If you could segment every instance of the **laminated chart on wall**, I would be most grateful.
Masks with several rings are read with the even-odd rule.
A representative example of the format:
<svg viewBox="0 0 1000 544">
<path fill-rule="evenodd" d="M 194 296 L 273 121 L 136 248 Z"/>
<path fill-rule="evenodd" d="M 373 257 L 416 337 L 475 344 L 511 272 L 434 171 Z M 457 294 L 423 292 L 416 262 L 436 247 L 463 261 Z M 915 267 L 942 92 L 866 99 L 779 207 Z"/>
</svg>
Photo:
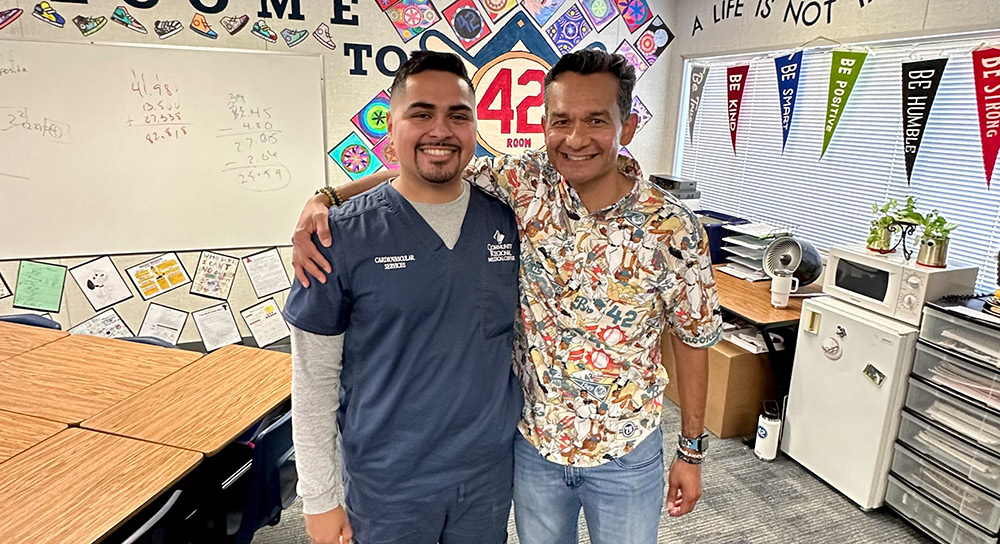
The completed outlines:
<svg viewBox="0 0 1000 544">
<path fill-rule="evenodd" d="M 19 264 L 17 280 L 14 294 L 13 307 L 19 308 L 53 312 L 59 312 L 61 304 L 67 270 L 64 266 L 26 260 L 22 260 Z"/>
<path fill-rule="evenodd" d="M 326 177 L 323 115 L 323 65 L 321 56 L 152 46 L 101 45 L 0 40 L 0 58 L 18 68 L 0 80 L 0 195 L 0 232 L 18 232 L 0 244 L 0 259 L 39 258 L 286 245 L 289 226 L 294 224 L 301 204 Z"/>
<path fill-rule="evenodd" d="M 176 253 L 171 252 L 149 259 L 125 270 L 144 301 L 154 297 L 177 288 L 190 282 L 191 280 Z"/>
</svg>

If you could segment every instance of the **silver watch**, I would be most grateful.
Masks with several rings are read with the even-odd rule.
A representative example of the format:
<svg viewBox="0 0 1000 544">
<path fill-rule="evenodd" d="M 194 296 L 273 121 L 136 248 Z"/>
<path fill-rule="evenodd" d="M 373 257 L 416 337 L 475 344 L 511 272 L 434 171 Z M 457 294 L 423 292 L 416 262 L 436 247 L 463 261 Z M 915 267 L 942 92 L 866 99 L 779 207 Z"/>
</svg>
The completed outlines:
<svg viewBox="0 0 1000 544">
<path fill-rule="evenodd" d="M 682 433 L 678 433 L 678 447 L 696 451 L 696 452 L 703 453 L 708 449 L 708 439 L 709 435 L 706 433 L 694 438 L 690 438 L 684 437 Z"/>
</svg>

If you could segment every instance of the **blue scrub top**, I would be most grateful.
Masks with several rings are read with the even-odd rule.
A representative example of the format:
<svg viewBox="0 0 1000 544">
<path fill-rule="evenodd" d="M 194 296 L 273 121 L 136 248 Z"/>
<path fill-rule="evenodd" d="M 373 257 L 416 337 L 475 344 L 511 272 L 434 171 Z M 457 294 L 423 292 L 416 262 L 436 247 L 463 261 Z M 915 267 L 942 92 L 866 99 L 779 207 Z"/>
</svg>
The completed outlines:
<svg viewBox="0 0 1000 544">
<path fill-rule="evenodd" d="M 306 290 L 296 280 L 285 306 L 285 320 L 301 330 L 324 335 L 346 334 L 338 418 L 347 483 L 369 496 L 413 497 L 445 489 L 481 473 L 512 455 L 512 443 L 524 398 L 512 368 L 513 326 L 518 310 L 518 265 L 519 245 L 515 217 L 507 205 L 473 188 L 459 239 L 451 251 L 410 204 L 387 182 L 339 207 L 330 209 L 331 248 L 319 247 L 334 268 L 325 284 L 315 282 Z"/>
</svg>

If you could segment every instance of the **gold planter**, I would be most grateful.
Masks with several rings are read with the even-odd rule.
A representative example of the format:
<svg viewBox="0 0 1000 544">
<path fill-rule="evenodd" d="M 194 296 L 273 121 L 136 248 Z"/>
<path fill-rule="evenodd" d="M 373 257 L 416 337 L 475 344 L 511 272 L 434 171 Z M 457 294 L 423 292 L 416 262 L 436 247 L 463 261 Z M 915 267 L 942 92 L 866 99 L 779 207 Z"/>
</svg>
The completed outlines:
<svg viewBox="0 0 1000 544">
<path fill-rule="evenodd" d="M 947 251 L 949 243 L 949 238 L 921 238 L 920 246 L 917 257 L 917 264 L 930 267 L 939 268 L 945 268 L 947 264 Z"/>
<path fill-rule="evenodd" d="M 867 244 L 868 249 L 882 253 L 887 253 L 892 251 L 892 238 L 893 232 L 885 228 L 879 228 L 877 232 L 877 240 Z"/>
</svg>

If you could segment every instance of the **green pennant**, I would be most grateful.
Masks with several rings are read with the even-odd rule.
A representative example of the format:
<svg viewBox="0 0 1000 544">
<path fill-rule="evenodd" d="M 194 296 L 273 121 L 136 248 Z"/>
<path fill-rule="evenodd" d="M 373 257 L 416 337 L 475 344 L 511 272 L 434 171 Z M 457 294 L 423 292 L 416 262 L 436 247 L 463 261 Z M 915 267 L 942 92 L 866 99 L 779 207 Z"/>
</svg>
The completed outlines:
<svg viewBox="0 0 1000 544">
<path fill-rule="evenodd" d="M 827 111 L 824 128 L 824 140 L 821 158 L 826 152 L 852 91 L 867 56 L 867 52 L 838 51 L 833 51 Z"/>
</svg>

